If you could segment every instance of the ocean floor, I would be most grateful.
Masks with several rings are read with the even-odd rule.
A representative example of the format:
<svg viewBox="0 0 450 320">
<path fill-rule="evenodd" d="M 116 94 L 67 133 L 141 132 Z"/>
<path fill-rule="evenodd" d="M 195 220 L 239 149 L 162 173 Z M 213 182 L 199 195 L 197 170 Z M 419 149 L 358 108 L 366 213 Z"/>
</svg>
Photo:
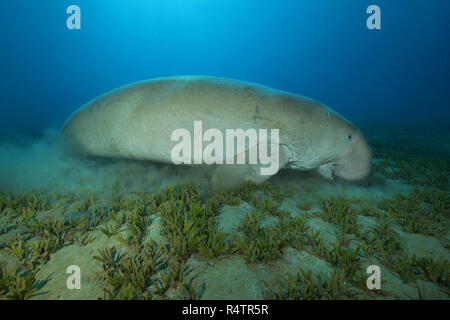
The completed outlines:
<svg viewBox="0 0 450 320">
<path fill-rule="evenodd" d="M 425 130 L 383 130 L 381 136 L 376 128 L 368 127 L 365 131 L 374 153 L 373 172 L 367 180 L 357 183 L 324 180 L 313 172 L 282 171 L 261 186 L 247 183 L 231 190 L 202 195 L 202 183 L 205 179 L 190 168 L 119 161 L 68 159 L 60 154 L 51 136 L 34 142 L 0 144 L 0 180 L 0 299 L 449 299 L 450 217 L 450 135 L 448 131 Z M 367 268 L 370 264 L 380 267 L 381 289 L 367 289 Z M 80 289 L 69 289 L 67 267 L 77 265 L 81 273 Z"/>
</svg>

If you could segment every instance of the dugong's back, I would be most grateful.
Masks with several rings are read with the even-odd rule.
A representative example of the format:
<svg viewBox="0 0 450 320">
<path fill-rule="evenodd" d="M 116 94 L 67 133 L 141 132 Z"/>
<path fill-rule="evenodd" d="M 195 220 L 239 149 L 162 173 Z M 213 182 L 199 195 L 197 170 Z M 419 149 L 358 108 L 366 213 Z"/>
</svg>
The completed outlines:
<svg viewBox="0 0 450 320">
<path fill-rule="evenodd" d="M 192 132 L 193 120 L 202 121 L 205 128 L 216 128 L 220 130 L 243 128 L 286 128 L 297 126 L 300 120 L 309 123 L 305 118 L 312 117 L 318 112 L 326 112 L 326 107 L 305 97 L 293 95 L 266 87 L 236 80 L 208 77 L 194 77 L 185 76 L 162 78 L 141 82 L 114 90 L 91 101 L 78 111 L 68 120 L 63 129 L 63 136 L 70 138 L 87 155 L 110 157 L 117 157 L 165 162 L 170 162 L 170 154 L 172 145 L 170 139 L 174 129 L 185 128 Z M 302 107 L 301 118 L 297 109 Z"/>
</svg>

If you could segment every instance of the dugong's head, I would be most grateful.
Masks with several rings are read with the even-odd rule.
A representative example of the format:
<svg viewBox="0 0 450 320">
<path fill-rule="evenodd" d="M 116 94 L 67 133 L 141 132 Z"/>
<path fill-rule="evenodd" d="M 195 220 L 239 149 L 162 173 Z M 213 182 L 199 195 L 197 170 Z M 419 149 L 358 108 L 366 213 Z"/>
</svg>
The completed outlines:
<svg viewBox="0 0 450 320">
<path fill-rule="evenodd" d="M 370 172 L 372 157 L 372 153 L 361 131 L 354 125 L 331 109 L 323 105 L 315 110 L 312 116 L 312 126 L 311 145 L 312 157 L 308 160 L 317 165 L 320 174 L 327 178 L 332 179 L 335 177 L 347 180 L 359 180 L 368 176 Z"/>
<path fill-rule="evenodd" d="M 342 148 L 338 154 L 334 166 L 334 172 L 335 176 L 347 180 L 356 180 L 365 178 L 369 175 L 372 161 L 372 153 L 364 137 L 358 128 L 350 124 L 342 134 L 345 136 L 342 139 Z"/>
<path fill-rule="evenodd" d="M 336 113 L 332 112 L 332 114 L 327 116 L 329 119 L 329 124 L 324 132 L 326 136 L 325 142 L 327 146 L 333 152 L 329 166 L 332 171 L 332 176 L 347 180 L 359 180 L 368 176 L 370 172 L 372 157 L 372 153 L 361 131 L 354 125 Z"/>
</svg>

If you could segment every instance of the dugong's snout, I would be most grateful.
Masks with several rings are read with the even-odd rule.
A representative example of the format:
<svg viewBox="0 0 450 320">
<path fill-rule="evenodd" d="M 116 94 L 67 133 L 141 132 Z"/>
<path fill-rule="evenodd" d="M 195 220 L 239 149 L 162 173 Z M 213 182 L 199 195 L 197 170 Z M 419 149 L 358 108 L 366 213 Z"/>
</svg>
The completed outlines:
<svg viewBox="0 0 450 320">
<path fill-rule="evenodd" d="M 351 152 L 344 157 L 338 160 L 335 165 L 334 170 L 334 175 L 339 178 L 347 180 L 358 180 L 366 178 L 369 174 L 371 169 L 372 157 L 372 152 L 370 148 L 361 133 L 358 133 L 353 139 L 355 140 L 352 145 Z"/>
</svg>

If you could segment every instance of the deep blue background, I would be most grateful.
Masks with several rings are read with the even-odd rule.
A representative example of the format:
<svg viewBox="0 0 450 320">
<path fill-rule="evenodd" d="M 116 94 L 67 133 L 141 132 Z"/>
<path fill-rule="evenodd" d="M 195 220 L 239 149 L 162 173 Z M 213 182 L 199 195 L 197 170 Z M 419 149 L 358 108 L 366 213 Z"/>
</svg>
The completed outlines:
<svg viewBox="0 0 450 320">
<path fill-rule="evenodd" d="M 39 129 L 50 126 L 60 128 L 68 116 L 85 102 L 102 93 L 128 83 L 154 77 L 187 74 L 201 74 L 236 78 L 299 93 L 324 102 L 351 120 L 433 120 L 450 120 L 450 43 L 450 1 L 446 0 L 339 0 L 69 0 L 2 0 L 0 6 L 0 128 Z M 71 31 L 66 28 L 66 8 L 71 4 L 80 5 L 82 12 L 82 31 Z M 371 4 L 380 5 L 382 12 L 382 30 L 369 31 L 366 27 L 366 8 Z"/>
</svg>

